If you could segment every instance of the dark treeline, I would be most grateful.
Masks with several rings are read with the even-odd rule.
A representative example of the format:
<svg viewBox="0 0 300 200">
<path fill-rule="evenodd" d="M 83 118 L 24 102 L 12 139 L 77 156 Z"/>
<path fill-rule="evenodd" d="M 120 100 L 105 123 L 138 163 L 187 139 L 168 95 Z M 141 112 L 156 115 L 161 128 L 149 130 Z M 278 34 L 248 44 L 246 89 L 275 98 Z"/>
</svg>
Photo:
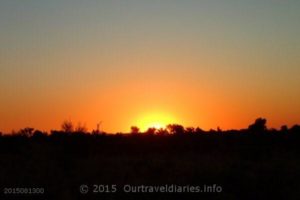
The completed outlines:
<svg viewBox="0 0 300 200">
<path fill-rule="evenodd" d="M 300 195 L 300 126 L 296 125 L 292 127 L 283 126 L 280 130 L 268 129 L 266 119 L 260 118 L 244 130 L 230 130 L 224 131 L 220 129 L 205 131 L 199 128 L 186 127 L 176 124 L 169 125 L 164 129 L 149 128 L 145 133 L 140 133 L 139 127 L 132 127 L 131 134 L 106 134 L 97 130 L 88 133 L 86 128 L 81 125 L 74 127 L 72 123 L 68 121 L 63 122 L 61 130 L 47 133 L 29 128 L 25 128 L 15 133 L 0 136 L 0 185 L 2 192 L 4 187 L 45 187 L 45 196 L 7 195 L 1 194 L 0 199 L 14 198 L 19 199 L 32 199 L 36 197 L 42 199 L 61 199 L 65 200 L 88 199 L 126 199 L 126 197 L 133 199 L 187 199 L 187 197 L 198 199 L 270 199 L 274 197 L 278 199 L 297 199 Z M 138 185 L 163 185 L 167 184 L 186 185 L 215 185 L 222 186 L 222 192 L 218 193 L 145 194 L 125 194 L 121 189 L 125 184 Z M 117 185 L 118 189 L 117 193 L 80 194 L 79 188 L 83 183 L 92 188 L 94 184 L 105 185 Z"/>
<path fill-rule="evenodd" d="M 170 124 L 163 128 L 158 129 L 153 127 L 149 127 L 145 132 L 141 132 L 138 126 L 132 126 L 131 129 L 130 134 L 135 135 L 141 134 L 146 136 L 147 135 L 154 135 L 161 136 L 172 135 L 211 134 L 219 133 L 220 134 L 259 134 L 261 135 L 265 133 L 278 134 L 292 134 L 300 132 L 300 125 L 295 125 L 290 128 L 286 125 L 284 125 L 278 130 L 273 128 L 268 130 L 267 124 L 267 120 L 263 118 L 257 118 L 254 123 L 249 125 L 248 128 L 239 130 L 222 130 L 218 127 L 216 130 L 212 129 L 206 131 L 198 127 L 197 128 L 191 127 L 185 127 L 179 124 Z M 14 136 L 33 137 L 39 137 L 54 136 L 59 134 L 67 136 L 70 135 L 80 135 L 84 134 L 89 135 L 101 135 L 103 136 L 108 134 L 99 130 L 92 130 L 90 133 L 85 126 L 80 123 L 75 127 L 71 121 L 65 120 L 61 125 L 61 130 L 51 130 L 49 133 L 42 131 L 29 127 L 23 128 L 16 132 L 15 131 L 5 136 L 9 136 L 16 137 Z M 124 133 L 119 132 L 114 134 L 121 135 Z M 3 135 L 0 131 L 0 136 L 4 136 Z"/>
</svg>

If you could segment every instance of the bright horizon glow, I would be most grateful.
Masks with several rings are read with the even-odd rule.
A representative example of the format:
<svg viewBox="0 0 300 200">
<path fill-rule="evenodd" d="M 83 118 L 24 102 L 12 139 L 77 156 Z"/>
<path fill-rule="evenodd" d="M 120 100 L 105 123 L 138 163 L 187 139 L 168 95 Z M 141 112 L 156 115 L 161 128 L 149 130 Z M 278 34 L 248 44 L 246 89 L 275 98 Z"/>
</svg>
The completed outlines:
<svg viewBox="0 0 300 200">
<path fill-rule="evenodd" d="M 62 122 L 67 119 L 85 124 L 89 131 L 96 129 L 98 121 L 102 121 L 101 130 L 109 133 L 128 132 L 131 126 L 139 126 L 142 131 L 151 126 L 162 127 L 169 123 L 176 123 L 186 126 L 200 127 L 205 130 L 220 128 L 224 130 L 246 128 L 258 117 L 266 118 L 268 128 L 279 128 L 283 125 L 292 126 L 300 123 L 300 88 L 300 22 L 300 0 L 250 0 L 246 1 L 228 0 L 105 0 L 101 1 L 89 0 L 38 0 L 32 1 L 0 0 L 0 132 L 8 133 L 26 127 L 31 127 L 44 131 L 59 130 Z"/>
<path fill-rule="evenodd" d="M 172 124 L 176 123 L 176 119 L 172 116 L 169 115 L 165 113 L 154 112 L 156 113 L 152 113 L 146 114 L 140 117 L 135 121 L 137 121 L 137 125 L 141 130 L 142 132 L 147 131 L 148 128 L 157 128 L 155 129 L 166 128 L 166 127 L 168 124 Z"/>
</svg>

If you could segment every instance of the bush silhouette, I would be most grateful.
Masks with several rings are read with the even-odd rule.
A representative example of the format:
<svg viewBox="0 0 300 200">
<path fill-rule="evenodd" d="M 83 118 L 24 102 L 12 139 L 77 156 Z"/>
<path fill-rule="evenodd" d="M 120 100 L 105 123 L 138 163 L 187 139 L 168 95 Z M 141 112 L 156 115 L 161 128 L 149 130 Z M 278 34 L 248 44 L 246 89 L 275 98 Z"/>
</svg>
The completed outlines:
<svg viewBox="0 0 300 200">
<path fill-rule="evenodd" d="M 185 130 L 185 131 L 187 134 L 191 134 L 195 133 L 195 128 L 193 127 L 187 127 Z"/>
<path fill-rule="evenodd" d="M 62 131 L 63 131 L 67 133 L 72 133 L 74 131 L 74 127 L 73 122 L 69 120 L 65 120 L 62 124 L 61 127 Z"/>
<path fill-rule="evenodd" d="M 154 135 L 156 133 L 157 129 L 153 127 L 149 127 L 151 128 L 148 128 L 146 132 L 145 133 L 145 134 L 150 135 Z"/>
<path fill-rule="evenodd" d="M 291 131 L 291 132 L 300 134 L 300 125 L 295 125 L 290 129 Z"/>
<path fill-rule="evenodd" d="M 267 120 L 263 118 L 259 118 L 255 120 L 254 124 L 249 125 L 248 130 L 252 132 L 263 132 L 267 130 L 267 125 L 266 127 Z"/>
<path fill-rule="evenodd" d="M 31 137 L 33 134 L 34 128 L 26 127 L 27 128 L 22 129 L 17 133 L 22 136 Z"/>
<path fill-rule="evenodd" d="M 156 132 L 157 135 L 160 136 L 164 136 L 169 134 L 167 130 L 163 128 L 159 128 Z"/>
<path fill-rule="evenodd" d="M 136 134 L 140 133 L 140 129 L 136 126 L 131 126 L 131 134 Z"/>
<path fill-rule="evenodd" d="M 168 125 L 167 126 L 167 130 L 168 130 L 170 134 L 179 135 L 181 135 L 185 133 L 184 127 L 182 125 L 176 124 L 170 124 Z"/>
<path fill-rule="evenodd" d="M 76 127 L 75 130 L 76 133 L 87 133 L 87 127 L 83 124 L 82 124 L 79 122 Z"/>
</svg>

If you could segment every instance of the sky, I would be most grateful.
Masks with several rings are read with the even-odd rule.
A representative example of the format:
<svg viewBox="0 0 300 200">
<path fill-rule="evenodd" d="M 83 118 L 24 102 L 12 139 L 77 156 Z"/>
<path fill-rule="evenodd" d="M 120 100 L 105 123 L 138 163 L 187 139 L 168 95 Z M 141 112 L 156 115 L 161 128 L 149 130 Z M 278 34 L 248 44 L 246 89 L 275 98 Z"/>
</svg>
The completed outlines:
<svg viewBox="0 0 300 200">
<path fill-rule="evenodd" d="M 97 123 L 101 122 L 101 129 L 108 132 L 128 132 L 133 124 L 145 130 L 149 126 L 159 127 L 169 123 L 175 123 L 207 129 L 213 128 L 230 129 L 245 128 L 258 117 L 268 118 L 268 127 L 278 128 L 285 124 L 291 126 L 300 122 L 300 36 L 300 0 L 150 0 L 51 0 L 0 0 L 0 132 L 10 132 L 27 126 L 46 131 L 59 128 L 64 119 L 85 124 L 89 130 L 96 129 Z"/>
</svg>

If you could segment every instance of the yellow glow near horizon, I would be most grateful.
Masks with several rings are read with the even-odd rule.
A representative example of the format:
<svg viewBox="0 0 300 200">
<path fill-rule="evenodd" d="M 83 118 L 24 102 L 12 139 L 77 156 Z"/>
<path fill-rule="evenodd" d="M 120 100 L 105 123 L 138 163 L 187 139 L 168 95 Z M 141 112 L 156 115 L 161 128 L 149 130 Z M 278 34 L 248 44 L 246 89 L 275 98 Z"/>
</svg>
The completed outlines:
<svg viewBox="0 0 300 200">
<path fill-rule="evenodd" d="M 231 129 L 244 129 L 258 117 L 266 118 L 268 127 L 280 129 L 282 125 L 292 126 L 300 123 L 300 88 L 300 50 L 300 23 L 300 1 L 271 1 L 240 1 L 237 6 L 236 1 L 139 1 L 77 1 L 71 4 L 67 1 L 17 1 L 0 1 L 0 30 L 0 133 L 10 133 L 26 127 L 30 127 L 44 131 L 59 130 L 62 122 L 68 118 L 76 125 L 80 121 L 86 124 L 89 131 L 97 129 L 97 123 L 103 121 L 99 129 L 108 133 L 129 132 L 131 126 L 138 126 L 142 132 L 149 127 L 161 128 L 170 123 L 196 127 L 206 130 L 220 128 L 224 130 Z"/>
<path fill-rule="evenodd" d="M 154 128 L 158 129 L 160 128 L 164 128 L 169 124 L 176 123 L 175 117 L 164 113 L 150 113 L 140 117 L 137 121 L 137 126 L 142 130 L 140 131 L 145 131 L 149 128 Z"/>
</svg>

